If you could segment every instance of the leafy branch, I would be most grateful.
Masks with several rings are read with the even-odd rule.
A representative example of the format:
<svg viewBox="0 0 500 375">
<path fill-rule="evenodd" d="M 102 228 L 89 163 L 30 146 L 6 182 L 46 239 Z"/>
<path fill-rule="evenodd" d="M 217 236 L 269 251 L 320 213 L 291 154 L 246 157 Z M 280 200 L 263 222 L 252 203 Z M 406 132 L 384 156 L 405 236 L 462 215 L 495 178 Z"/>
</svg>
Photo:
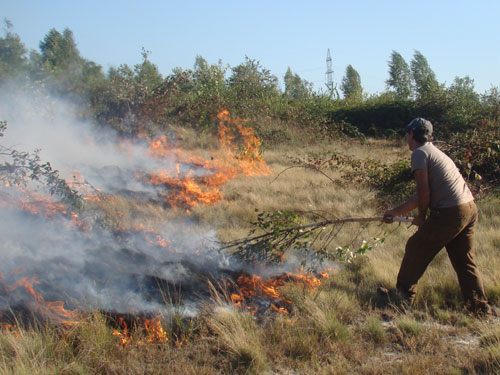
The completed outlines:
<svg viewBox="0 0 500 375">
<path fill-rule="evenodd" d="M 23 152 L 4 146 L 0 144 L 0 156 L 4 159 L 0 166 L 0 184 L 26 187 L 28 182 L 32 181 L 40 183 L 47 188 L 50 194 L 59 196 L 63 202 L 70 205 L 77 210 L 83 207 L 83 201 L 77 192 L 69 187 L 65 180 L 60 177 L 58 170 L 53 169 L 49 162 L 42 163 L 39 154 L 40 150 L 35 150 L 31 153 L 27 152 Z M 2 137 L 7 127 L 7 121 L 0 121 L 0 137 Z"/>
<path fill-rule="evenodd" d="M 238 256 L 245 261 L 267 263 L 281 263 L 284 259 L 286 253 L 289 249 L 308 250 L 315 248 L 314 253 L 322 260 L 339 260 L 349 262 L 358 255 L 363 255 L 377 246 L 384 243 L 387 233 L 380 237 L 375 237 L 369 241 L 364 239 L 360 245 L 353 250 L 354 239 L 350 245 L 338 246 L 332 251 L 332 243 L 346 223 L 362 223 L 360 229 L 355 237 L 359 236 L 369 222 L 380 222 L 384 218 L 380 216 L 360 218 L 352 217 L 328 219 L 324 217 L 321 221 L 305 224 L 301 224 L 299 212 L 277 210 L 279 211 L 261 212 L 257 215 L 257 219 L 253 224 L 253 228 L 246 238 L 224 243 L 222 249 L 233 249 L 233 254 Z M 412 218 L 394 218 L 398 222 L 411 222 Z M 303 216 L 319 217 L 318 213 L 306 212 Z M 261 233 L 256 235 L 257 231 Z"/>
<path fill-rule="evenodd" d="M 411 195 L 412 185 L 413 180 L 409 160 L 400 160 L 390 163 L 384 163 L 370 158 L 358 159 L 352 156 L 338 152 L 332 152 L 325 155 L 309 155 L 305 157 L 295 157 L 291 159 L 292 166 L 287 168 L 277 175 L 276 179 L 288 170 L 294 168 L 304 168 L 311 169 L 321 174 L 327 178 L 332 182 L 337 184 L 354 183 L 363 185 L 376 190 L 379 196 L 384 199 L 401 200 L 403 197 Z M 326 171 L 333 170 L 342 172 L 338 179 L 331 178 Z"/>
</svg>

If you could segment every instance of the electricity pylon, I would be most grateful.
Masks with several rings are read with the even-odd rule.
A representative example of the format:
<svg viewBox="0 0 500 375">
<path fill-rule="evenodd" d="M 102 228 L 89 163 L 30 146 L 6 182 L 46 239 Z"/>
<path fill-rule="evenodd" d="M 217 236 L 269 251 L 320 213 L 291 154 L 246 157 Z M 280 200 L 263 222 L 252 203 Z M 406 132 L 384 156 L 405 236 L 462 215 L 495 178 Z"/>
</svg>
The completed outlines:
<svg viewBox="0 0 500 375">
<path fill-rule="evenodd" d="M 326 60 L 327 68 L 325 75 L 326 75 L 326 83 L 325 83 L 329 91 L 331 97 L 335 93 L 338 98 L 339 96 L 336 86 L 333 81 L 333 75 L 332 60 L 329 48 L 327 51 L 327 56 Z"/>
</svg>

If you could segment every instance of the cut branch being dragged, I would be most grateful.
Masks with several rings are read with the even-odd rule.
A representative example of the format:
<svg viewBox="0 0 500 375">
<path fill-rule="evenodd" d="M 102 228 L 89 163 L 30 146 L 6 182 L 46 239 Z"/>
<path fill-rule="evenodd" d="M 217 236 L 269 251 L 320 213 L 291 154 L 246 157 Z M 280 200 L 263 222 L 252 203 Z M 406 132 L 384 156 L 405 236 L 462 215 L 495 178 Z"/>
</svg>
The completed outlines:
<svg viewBox="0 0 500 375">
<path fill-rule="evenodd" d="M 253 223 L 254 227 L 246 238 L 224 243 L 221 250 L 232 249 L 232 254 L 246 261 L 264 263 L 282 263 L 286 253 L 291 249 L 311 251 L 321 260 L 340 261 L 351 261 L 355 256 L 363 254 L 384 242 L 387 232 L 381 236 L 374 237 L 370 240 L 363 240 L 356 246 L 355 239 L 359 237 L 369 223 L 374 222 L 383 222 L 383 216 L 365 217 L 349 217 L 328 219 L 322 216 L 323 220 L 302 225 L 297 211 L 281 211 L 263 212 L 258 214 L 257 221 Z M 346 223 L 361 223 L 360 229 L 349 244 L 341 246 L 332 246 L 332 242 L 335 240 Z M 411 223 L 414 218 L 402 217 L 396 217 L 391 220 L 400 223 Z M 309 216 L 318 217 L 316 213 L 308 212 Z M 350 248 L 355 244 L 355 249 Z M 262 231 L 262 234 L 255 234 Z"/>
</svg>

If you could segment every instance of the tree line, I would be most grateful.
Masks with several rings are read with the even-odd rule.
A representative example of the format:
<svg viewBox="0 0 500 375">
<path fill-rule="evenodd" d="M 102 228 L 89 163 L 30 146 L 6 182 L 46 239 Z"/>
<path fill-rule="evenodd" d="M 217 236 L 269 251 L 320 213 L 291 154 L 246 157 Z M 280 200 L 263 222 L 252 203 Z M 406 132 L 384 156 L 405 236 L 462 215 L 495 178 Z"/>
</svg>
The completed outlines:
<svg viewBox="0 0 500 375">
<path fill-rule="evenodd" d="M 381 94 L 367 95 L 363 92 L 360 74 L 349 64 L 340 85 L 343 97 L 338 97 L 327 91 L 314 91 L 312 85 L 289 68 L 283 77 L 284 87 L 280 87 L 278 78 L 256 60 L 247 57 L 241 64 L 231 67 L 222 63 L 210 64 L 201 56 L 197 56 L 192 69 L 175 68 L 170 75 L 163 76 L 150 60 L 150 52 L 142 49 L 142 62 L 133 66 L 123 64 L 104 72 L 101 66 L 81 56 L 71 31 L 67 29 L 60 32 L 52 28 L 39 43 L 39 50 L 28 51 L 9 21 L 5 20 L 4 35 L 0 39 L 0 84 L 14 80 L 28 84 L 38 83 L 56 94 L 82 102 L 86 110 L 85 114 L 100 124 L 107 124 L 124 133 L 131 133 L 159 128 L 169 123 L 178 123 L 188 126 L 208 128 L 215 126 L 215 114 L 224 108 L 239 116 L 255 121 L 266 118 L 307 127 L 317 127 L 334 131 L 390 136 L 401 131 L 402 126 L 415 116 L 428 117 L 443 135 L 466 130 L 484 121 L 498 123 L 500 111 L 500 90 L 494 87 L 484 94 L 477 94 L 471 77 L 458 77 L 447 87 L 439 82 L 424 55 L 416 50 L 409 65 L 397 51 L 393 51 L 388 62 L 387 90 Z"/>
<path fill-rule="evenodd" d="M 288 68 L 283 78 L 284 88 L 280 87 L 278 78 L 256 60 L 246 57 L 242 63 L 232 67 L 222 63 L 210 64 L 201 56 L 197 56 L 192 69 L 177 68 L 164 77 L 150 59 L 150 52 L 143 49 L 141 62 L 133 66 L 123 64 L 104 72 L 101 66 L 81 56 L 71 31 L 51 29 L 39 43 L 39 50 L 28 51 L 18 35 L 14 33 L 12 24 L 6 20 L 3 35 L 0 39 L 0 86 L 13 82 L 30 90 L 41 87 L 55 94 L 81 103 L 81 115 L 101 126 L 111 126 L 122 136 L 160 133 L 173 124 L 192 127 L 202 131 L 216 131 L 217 123 L 216 115 L 223 109 L 228 109 L 232 115 L 247 119 L 259 137 L 269 144 L 290 140 L 288 129 L 295 128 L 309 139 L 329 137 L 355 137 L 362 140 L 365 136 L 398 137 L 404 133 L 405 126 L 413 117 L 425 117 L 433 122 L 437 138 L 448 143 L 448 150 L 464 173 L 475 178 L 481 177 L 496 185 L 500 180 L 500 91 L 495 86 L 483 94 L 478 94 L 470 77 L 456 77 L 448 87 L 440 83 L 424 55 L 416 50 L 409 65 L 397 51 L 393 51 L 388 62 L 387 91 L 369 96 L 363 93 L 360 74 L 349 64 L 340 86 L 343 98 L 328 91 L 314 91 L 312 85 Z"/>
</svg>

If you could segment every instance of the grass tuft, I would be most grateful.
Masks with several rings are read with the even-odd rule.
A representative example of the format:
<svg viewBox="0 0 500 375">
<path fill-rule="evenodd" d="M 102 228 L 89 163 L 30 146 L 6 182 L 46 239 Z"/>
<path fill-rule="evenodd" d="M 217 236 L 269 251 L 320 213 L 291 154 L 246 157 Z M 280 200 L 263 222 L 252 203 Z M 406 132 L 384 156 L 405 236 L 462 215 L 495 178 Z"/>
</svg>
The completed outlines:
<svg viewBox="0 0 500 375">
<path fill-rule="evenodd" d="M 363 334 L 376 344 L 384 344 L 387 340 L 386 333 L 381 321 L 378 317 L 374 316 L 370 316 L 362 327 Z"/>
<path fill-rule="evenodd" d="M 215 309 L 212 315 L 206 318 L 206 323 L 216 336 L 219 344 L 229 352 L 235 367 L 242 368 L 249 373 L 259 374 L 267 368 L 267 359 L 260 340 L 262 336 L 262 331 L 257 325 L 254 319 L 250 313 L 244 311 L 240 311 L 230 306 L 225 306 L 219 305 Z"/>
</svg>

